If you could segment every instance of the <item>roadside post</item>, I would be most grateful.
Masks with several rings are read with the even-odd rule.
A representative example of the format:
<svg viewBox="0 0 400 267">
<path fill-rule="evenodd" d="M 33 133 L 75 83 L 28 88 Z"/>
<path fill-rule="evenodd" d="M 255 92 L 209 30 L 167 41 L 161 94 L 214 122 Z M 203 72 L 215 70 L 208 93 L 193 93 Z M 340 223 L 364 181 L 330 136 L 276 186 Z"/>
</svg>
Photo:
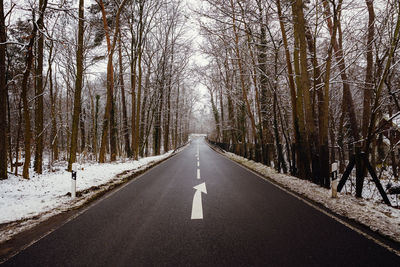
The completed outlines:
<svg viewBox="0 0 400 267">
<path fill-rule="evenodd" d="M 331 164 L 331 177 L 332 181 L 331 186 L 332 194 L 332 198 L 337 198 L 337 191 L 338 181 L 337 176 L 338 164 L 339 163 L 335 162 Z"/>
<path fill-rule="evenodd" d="M 72 170 L 71 174 L 72 172 L 71 181 L 71 197 L 74 198 L 76 197 L 76 185 L 77 169 L 77 165 L 75 162 L 72 166 Z"/>
</svg>

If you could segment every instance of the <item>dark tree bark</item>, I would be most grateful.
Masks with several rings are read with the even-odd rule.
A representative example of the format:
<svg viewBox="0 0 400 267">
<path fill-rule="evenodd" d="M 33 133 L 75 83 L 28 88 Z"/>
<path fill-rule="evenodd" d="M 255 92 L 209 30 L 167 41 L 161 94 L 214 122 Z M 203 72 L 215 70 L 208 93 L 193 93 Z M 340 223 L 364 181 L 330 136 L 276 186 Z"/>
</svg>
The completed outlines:
<svg viewBox="0 0 400 267">
<path fill-rule="evenodd" d="M 94 141 L 93 139 L 94 152 L 96 156 L 96 161 L 98 158 L 98 123 L 99 105 L 100 95 L 96 95 L 95 110 L 95 116 L 94 133 Z"/>
<path fill-rule="evenodd" d="M 121 93 L 122 103 L 122 112 L 123 117 L 122 121 L 123 129 L 123 133 L 125 145 L 125 151 L 127 155 L 127 157 L 131 157 L 131 151 L 128 124 L 127 111 L 125 93 L 125 89 L 123 73 L 123 66 L 122 53 L 121 32 L 119 32 L 118 41 L 119 66 L 119 81 Z"/>
<path fill-rule="evenodd" d="M 84 20 L 84 0 L 79 0 L 79 11 L 78 34 L 78 48 L 76 54 L 77 74 L 75 82 L 74 103 L 73 115 L 72 120 L 72 129 L 70 147 L 70 155 L 68 163 L 68 171 L 72 171 L 72 164 L 76 161 L 76 157 L 78 137 L 78 133 L 79 121 L 81 109 L 81 96 L 83 80 L 83 58 Z"/>
<path fill-rule="evenodd" d="M 54 46 L 52 41 L 51 43 L 49 53 L 49 58 L 48 62 L 49 68 L 49 89 L 51 105 L 51 127 L 50 144 L 52 156 L 51 161 L 58 160 L 58 136 L 57 131 L 58 133 L 57 126 L 56 109 L 57 97 L 55 92 L 54 91 L 53 77 L 52 58 L 53 50 Z"/>
<path fill-rule="evenodd" d="M 176 149 L 180 144 L 178 136 L 178 130 L 179 114 L 180 102 L 179 98 L 180 94 L 180 83 L 178 83 L 177 90 L 176 99 L 175 104 L 176 102 L 175 113 L 175 117 L 174 134 L 174 149 Z"/>
<path fill-rule="evenodd" d="M 24 132 L 25 154 L 25 158 L 23 170 L 23 178 L 29 179 L 29 170 L 31 155 L 31 127 L 29 106 L 28 99 L 28 82 L 31 69 L 33 61 L 33 48 L 37 33 L 39 24 L 40 26 L 43 20 L 44 12 L 47 6 L 47 0 L 44 0 L 43 4 L 40 9 L 39 16 L 38 20 L 33 25 L 32 32 L 30 36 L 30 40 L 27 46 L 27 51 L 25 59 L 25 70 L 23 75 L 22 84 L 22 91 L 21 95 L 23 103 L 24 111 L 24 125 L 25 123 Z"/>
<path fill-rule="evenodd" d="M 137 39 L 135 36 L 134 28 L 133 27 L 133 22 L 130 26 L 131 36 L 132 34 L 131 45 L 131 49 L 130 68 L 131 74 L 130 72 L 131 94 L 131 128 L 132 140 L 131 147 L 132 155 L 135 156 L 136 142 L 136 128 L 135 130 L 136 122 L 136 85 L 137 75 L 136 71 L 137 65 Z"/>
<path fill-rule="evenodd" d="M 111 154 L 111 161 L 114 161 L 116 158 L 116 132 L 114 128 L 115 127 L 113 123 L 111 123 L 111 118 L 113 110 L 114 100 L 114 83 L 113 60 L 113 56 L 117 40 L 117 34 L 119 30 L 119 18 L 122 10 L 127 0 L 123 0 L 119 6 L 115 18 L 116 23 L 113 38 L 113 42 L 111 43 L 110 33 L 107 20 L 107 15 L 102 0 L 97 0 L 97 2 L 101 8 L 103 24 L 107 45 L 108 58 L 107 71 L 107 92 L 106 105 L 103 122 L 103 127 L 102 132 L 100 153 L 99 158 L 99 163 L 104 163 L 106 154 L 107 139 L 110 127 L 110 135 L 111 146 L 110 150 Z"/>
<path fill-rule="evenodd" d="M 317 163 L 315 157 L 317 154 L 316 148 L 317 144 L 316 145 L 317 136 L 315 132 L 314 120 L 314 116 L 311 103 L 310 90 L 311 87 L 309 78 L 308 69 L 307 53 L 306 30 L 303 8 L 303 0 L 296 0 L 293 4 L 293 14 L 295 33 L 295 39 L 297 34 L 299 54 L 299 72 L 300 76 L 297 80 L 297 88 L 301 91 L 304 110 L 305 128 L 305 147 L 300 148 L 306 150 L 305 155 L 310 159 L 312 159 L 313 172 L 306 174 L 307 179 L 312 178 L 313 182 L 317 180 L 316 175 Z M 307 173 L 310 164 L 308 162 L 306 167 Z"/>
<path fill-rule="evenodd" d="M 135 125 L 135 145 L 134 143 L 135 148 L 134 153 L 135 151 L 135 159 L 138 159 L 139 153 L 139 145 L 141 141 L 140 138 L 140 127 L 139 123 L 140 123 L 141 109 L 141 105 L 142 83 L 142 60 L 143 48 L 142 50 L 143 42 L 144 24 L 143 19 L 144 5 L 145 1 L 140 1 L 139 10 L 139 25 L 138 32 L 139 30 L 138 39 L 138 47 L 137 51 L 138 55 L 138 82 L 137 97 Z"/>
<path fill-rule="evenodd" d="M 118 151 L 117 150 L 118 146 L 117 145 L 117 133 L 116 116 L 116 112 L 115 97 L 114 94 L 111 100 L 110 120 L 109 124 L 110 128 L 110 136 L 109 134 L 110 140 L 110 161 L 115 161 L 117 156 Z M 112 93 L 115 94 L 115 92 Z"/>
<path fill-rule="evenodd" d="M 328 137 L 329 119 L 329 93 L 331 66 L 333 54 L 333 45 L 336 39 L 336 35 L 339 22 L 338 11 L 340 12 L 342 4 L 342 0 L 339 0 L 338 7 L 334 7 L 333 18 L 334 20 L 333 31 L 330 42 L 330 45 L 328 49 L 328 54 L 326 62 L 325 81 L 324 87 L 324 91 L 319 94 L 318 101 L 319 99 L 318 109 L 320 114 L 319 117 L 319 141 L 320 145 L 319 149 L 320 155 L 320 167 L 321 177 L 320 184 L 327 188 L 331 187 L 330 186 L 330 180 L 329 173 L 330 175 L 329 156 L 329 141 Z"/>
<path fill-rule="evenodd" d="M 157 102 L 158 104 L 155 108 L 156 111 L 154 115 L 155 117 L 154 127 L 153 134 L 153 151 L 154 155 L 160 155 L 161 141 L 161 122 L 164 99 L 164 95 L 163 84 L 162 82 L 159 88 L 158 87 L 159 93 L 158 95 L 159 99 Z"/>
<path fill-rule="evenodd" d="M 81 107 L 80 117 L 79 122 L 80 120 L 80 129 L 81 133 L 80 138 L 81 143 L 80 146 L 80 153 L 82 153 L 85 151 L 86 145 L 86 132 L 85 128 L 86 112 L 85 108 L 83 108 Z"/>
<path fill-rule="evenodd" d="M 235 7 L 233 1 L 233 0 L 230 1 L 230 2 L 232 13 L 232 25 L 233 25 L 232 29 L 234 34 L 235 54 L 236 57 L 239 70 L 240 85 L 242 90 L 242 95 L 244 102 L 245 106 L 247 109 L 247 114 L 249 117 L 251 122 L 252 132 L 255 144 L 259 144 L 256 127 L 256 125 L 253 112 L 252 112 L 250 104 L 248 98 L 248 93 L 245 85 L 243 64 L 239 47 L 239 34 L 237 28 L 237 24 L 235 12 Z M 244 141 L 245 140 L 244 136 L 242 136 Z"/>
<path fill-rule="evenodd" d="M 263 157 L 268 166 L 272 155 L 268 155 L 272 152 L 267 150 L 265 144 L 269 144 L 273 143 L 272 133 L 271 132 L 268 117 L 269 119 L 268 113 L 269 115 L 268 107 L 270 106 L 272 97 L 268 89 L 268 82 L 269 84 L 267 73 L 267 50 L 266 27 L 264 24 L 264 12 L 262 6 L 262 1 L 258 0 L 257 2 L 259 13 L 258 17 L 260 26 L 259 41 L 259 45 L 257 46 L 258 54 L 258 70 L 260 78 L 260 105 L 262 121 L 260 129 L 260 134 L 264 140 L 261 140 L 262 150 Z"/>
<path fill-rule="evenodd" d="M 6 145 L 8 149 L 10 166 L 10 172 L 13 172 L 13 166 L 12 161 L 13 163 L 12 148 L 12 144 L 11 127 L 12 123 L 11 122 L 11 116 L 10 99 L 8 87 L 6 84 L 7 90 L 6 97 L 7 115 L 7 136 L 8 141 Z M 8 82 L 7 75 L 6 76 L 6 83 Z"/>
<path fill-rule="evenodd" d="M 284 23 L 284 19 L 282 13 L 280 0 L 277 0 L 276 2 L 279 19 L 280 26 L 285 52 L 285 57 L 286 61 L 289 84 L 291 102 L 292 112 L 292 118 L 294 133 L 294 138 L 295 148 L 296 148 L 301 141 L 303 137 L 301 136 L 299 122 L 299 117 L 297 111 L 298 110 L 297 105 L 297 98 L 294 77 L 293 67 L 291 62 L 291 58 L 289 48 L 286 31 Z M 297 163 L 298 167 L 304 166 L 302 160 L 306 160 L 305 159 L 302 154 L 300 149 L 295 149 Z M 300 168 L 299 173 L 293 163 L 292 165 L 291 174 L 294 175 L 298 174 L 301 178 L 305 178 L 306 175 L 304 170 Z"/>
<path fill-rule="evenodd" d="M 139 142 L 139 154 L 142 158 L 144 155 L 145 134 L 146 124 L 146 109 L 150 110 L 150 106 L 149 108 L 147 103 L 148 95 L 148 91 L 150 83 L 150 75 L 149 66 L 147 66 L 147 74 L 146 74 L 144 90 L 142 102 L 141 107 L 141 114 L 140 119 L 141 119 L 140 123 Z"/>
<path fill-rule="evenodd" d="M 368 126 L 371 114 L 371 105 L 374 85 L 373 66 L 373 50 L 375 19 L 375 15 L 374 11 L 373 0 L 365 0 L 367 5 L 368 13 L 368 25 L 367 46 L 367 50 L 366 57 L 367 61 L 365 81 L 364 90 L 363 107 L 362 128 L 362 134 L 364 139 L 367 139 Z"/>
<path fill-rule="evenodd" d="M 6 74 L 6 37 L 4 11 L 4 5 L 3 0 L 0 0 L 0 180 L 7 179 L 7 131 L 7 114 L 6 101 L 7 97 Z"/>
<path fill-rule="evenodd" d="M 220 142 L 220 122 L 219 113 L 217 107 L 215 103 L 214 97 L 214 93 L 212 89 L 213 88 L 208 87 L 209 95 L 210 93 L 211 106 L 213 115 L 215 122 L 217 134 L 216 139 L 217 142 Z"/>
<path fill-rule="evenodd" d="M 342 34 L 340 22 L 338 24 L 338 40 L 335 39 L 333 43 L 334 55 L 340 71 L 340 75 L 342 80 L 343 86 L 343 110 L 349 118 L 350 122 L 350 127 L 353 141 L 358 141 L 360 137 L 358 123 L 355 112 L 354 104 L 350 88 L 349 80 L 347 74 L 347 69 L 346 64 L 344 58 L 344 53 L 342 47 Z M 331 36 L 333 35 L 333 24 L 331 18 L 332 15 L 330 10 L 328 0 L 323 0 L 324 10 L 325 19 Z"/>
<path fill-rule="evenodd" d="M 18 169 L 20 157 L 20 140 L 21 136 L 22 120 L 22 104 L 21 106 L 22 99 L 20 99 L 18 106 L 18 123 L 17 134 L 15 150 L 16 159 L 15 162 L 15 171 L 14 173 L 17 177 L 18 173 Z"/>
<path fill-rule="evenodd" d="M 169 149 L 170 130 L 171 110 L 171 101 L 172 81 L 173 64 L 174 60 L 174 44 L 172 44 L 171 53 L 171 61 L 169 65 L 168 72 L 169 70 L 166 87 L 167 88 L 166 103 L 165 102 L 166 107 L 164 113 L 164 138 L 163 136 L 164 145 L 163 143 L 164 152 L 167 152 Z"/>
<path fill-rule="evenodd" d="M 37 48 L 37 61 L 35 77 L 36 83 L 36 100 L 35 123 L 35 131 L 36 129 L 35 138 L 35 143 L 36 143 L 34 167 L 35 171 L 40 174 L 42 173 L 43 159 L 43 151 L 44 147 L 43 140 L 44 130 L 43 125 L 44 121 L 43 106 L 43 96 L 44 92 L 43 79 L 43 62 L 44 54 L 43 56 L 44 48 L 44 36 L 42 32 L 44 27 L 44 23 L 43 19 L 37 24 L 39 33 Z M 43 0 L 39 0 L 39 6 L 41 10 L 43 5 Z"/>
</svg>

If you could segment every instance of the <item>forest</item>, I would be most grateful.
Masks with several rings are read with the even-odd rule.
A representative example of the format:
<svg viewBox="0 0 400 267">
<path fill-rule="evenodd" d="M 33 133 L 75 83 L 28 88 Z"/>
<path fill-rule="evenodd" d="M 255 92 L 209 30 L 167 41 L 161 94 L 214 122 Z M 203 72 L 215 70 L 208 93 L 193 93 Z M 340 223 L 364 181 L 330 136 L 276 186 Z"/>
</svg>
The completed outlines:
<svg viewBox="0 0 400 267">
<path fill-rule="evenodd" d="M 0 0 L 0 265 L 15 266 L 189 266 L 341 266 L 345 262 L 352 266 L 400 266 L 400 0 Z"/>
<path fill-rule="evenodd" d="M 46 0 L 0 1 L 0 85 L 1 89 L 0 104 L 0 179 L 6 179 L 10 173 L 29 179 L 32 173 L 41 174 L 44 169 L 51 170 L 56 161 L 68 161 L 68 170 L 72 169 L 72 164 L 77 161 L 112 162 L 119 158 L 138 158 L 162 153 L 180 146 L 187 142 L 190 124 L 193 119 L 193 107 L 198 95 L 191 89 L 190 64 L 191 42 L 187 35 L 188 28 L 182 1 L 128 0 L 108 0 L 50 1 Z"/>
<path fill-rule="evenodd" d="M 331 186 L 331 164 L 337 162 L 341 174 L 357 167 L 357 196 L 361 196 L 364 178 L 370 169 L 389 182 L 398 182 L 400 167 L 400 119 L 399 92 L 400 76 L 399 59 L 400 3 L 395 0 L 226 0 L 183 1 L 179 0 L 106 0 L 52 1 L 44 0 L 8 1 L 0 0 L 0 179 L 6 179 L 9 172 L 29 179 L 31 167 L 35 173 L 41 174 L 44 168 L 51 170 L 55 161 L 68 161 L 68 171 L 77 160 L 111 162 L 121 158 L 138 158 L 162 153 L 185 144 L 196 120 L 195 111 L 205 94 L 207 103 L 201 113 L 210 122 L 208 136 L 209 141 L 227 150 L 273 167 L 278 171 L 308 180 L 327 188 Z M 206 64 L 195 64 L 194 54 L 201 54 Z M 197 47 L 193 39 L 201 40 Z"/>
<path fill-rule="evenodd" d="M 209 64 L 199 71 L 205 78 L 203 82 L 209 93 L 215 125 L 210 139 L 224 149 L 275 168 L 276 170 L 309 180 L 326 188 L 330 188 L 331 163 L 338 162 L 340 174 L 344 173 L 348 165 L 357 166 L 357 196 L 361 197 L 366 168 L 371 165 L 381 179 L 385 177 L 390 181 L 398 181 L 399 170 L 400 136 L 399 76 L 400 72 L 398 47 L 400 24 L 400 1 L 362 0 L 353 1 L 339 0 L 253 0 L 249 1 L 231 0 L 227 1 L 207 0 L 198 13 L 204 40 L 202 52 L 208 55 Z"/>
</svg>

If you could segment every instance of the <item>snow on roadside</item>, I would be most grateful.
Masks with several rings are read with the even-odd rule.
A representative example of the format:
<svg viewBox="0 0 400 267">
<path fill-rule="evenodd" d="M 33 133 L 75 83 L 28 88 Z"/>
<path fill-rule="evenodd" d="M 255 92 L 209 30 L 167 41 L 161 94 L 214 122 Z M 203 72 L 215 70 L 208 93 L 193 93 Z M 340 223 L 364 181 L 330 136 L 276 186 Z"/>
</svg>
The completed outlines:
<svg viewBox="0 0 400 267">
<path fill-rule="evenodd" d="M 224 152 L 227 157 L 271 179 L 284 187 L 289 189 L 312 200 L 321 204 L 336 213 L 354 220 L 385 236 L 389 237 L 395 241 L 400 242 L 400 210 L 395 208 L 390 207 L 384 204 L 363 199 L 359 199 L 354 196 L 342 193 L 338 193 L 338 198 L 331 198 L 331 189 L 326 189 L 319 186 L 308 181 L 299 179 L 288 175 L 279 173 L 275 170 L 264 165 L 229 152 Z"/>
<path fill-rule="evenodd" d="M 99 191 L 106 190 L 113 184 L 122 183 L 124 179 L 138 171 L 142 170 L 172 155 L 172 150 L 162 155 L 143 158 L 136 160 L 119 161 L 111 163 L 86 163 L 78 166 L 77 175 L 77 192 L 82 192 L 90 188 L 97 186 L 97 190 L 94 190 L 74 199 L 67 195 L 71 189 L 71 173 L 66 171 L 67 163 L 64 161 L 61 170 L 56 172 L 47 172 L 41 175 L 31 175 L 31 179 L 27 180 L 10 174 L 8 179 L 0 181 L 0 238 L 0 242 L 6 241 L 19 232 L 33 226 L 49 217 L 60 213 L 73 207 L 77 207 L 83 204 L 95 194 Z M 9 227 L 1 227 L 8 224 L 12 225 Z M 15 226 L 12 223 L 18 221 Z"/>
</svg>

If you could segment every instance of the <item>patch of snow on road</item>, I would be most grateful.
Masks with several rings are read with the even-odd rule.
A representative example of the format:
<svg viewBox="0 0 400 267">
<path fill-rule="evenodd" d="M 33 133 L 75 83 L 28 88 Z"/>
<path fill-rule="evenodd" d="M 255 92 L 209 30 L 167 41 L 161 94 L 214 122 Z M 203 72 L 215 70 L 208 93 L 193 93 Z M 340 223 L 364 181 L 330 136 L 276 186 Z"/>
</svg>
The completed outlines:
<svg viewBox="0 0 400 267">
<path fill-rule="evenodd" d="M 384 203 L 363 199 L 359 199 L 354 196 L 348 194 L 338 193 L 338 198 L 332 198 L 330 189 L 323 188 L 309 181 L 303 180 L 284 174 L 279 173 L 275 170 L 264 165 L 247 159 L 229 152 L 224 152 L 227 157 L 255 171 L 285 187 L 307 198 L 319 203 L 338 214 L 349 218 L 369 227 L 374 231 L 400 242 L 400 210 L 386 205 Z"/>
<path fill-rule="evenodd" d="M 62 162 L 60 170 L 55 172 L 46 172 L 40 175 L 31 173 L 29 181 L 18 176 L 10 175 L 8 179 L 0 181 L 0 225 L 3 225 L 0 229 L 0 242 L 7 240 L 13 235 L 20 231 L 21 225 L 25 230 L 31 223 L 35 224 L 53 215 L 57 214 L 70 208 L 80 206 L 96 193 L 95 190 L 74 199 L 67 195 L 71 190 L 71 173 L 66 171 L 67 162 Z M 105 185 L 122 183 L 124 179 L 135 173 L 135 172 L 148 167 L 170 156 L 174 151 L 170 151 L 162 155 L 143 158 L 136 160 L 127 160 L 110 163 L 86 163 L 78 166 L 76 188 L 77 192 L 81 192 L 97 185 L 102 190 L 109 188 Z M 17 227 L 3 227 L 16 221 L 20 221 Z M 29 222 L 33 217 L 36 222 Z"/>
</svg>

